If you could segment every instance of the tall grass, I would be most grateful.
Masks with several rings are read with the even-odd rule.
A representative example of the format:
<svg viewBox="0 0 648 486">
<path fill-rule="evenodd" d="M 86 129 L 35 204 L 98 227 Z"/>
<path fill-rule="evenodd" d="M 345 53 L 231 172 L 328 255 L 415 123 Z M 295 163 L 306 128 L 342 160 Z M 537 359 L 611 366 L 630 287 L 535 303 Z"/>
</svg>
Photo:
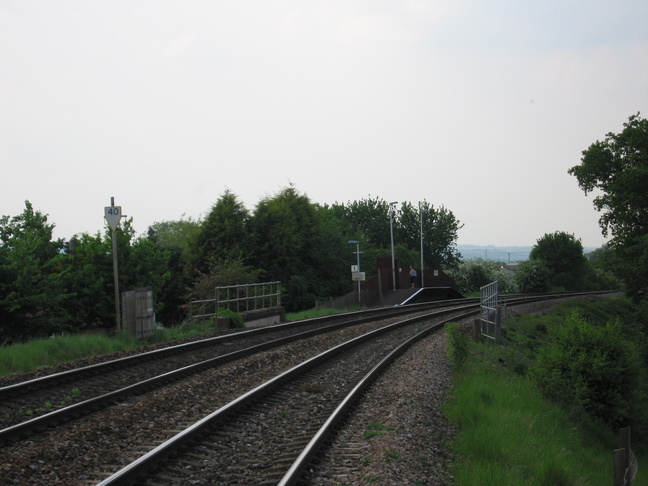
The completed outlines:
<svg viewBox="0 0 648 486">
<path fill-rule="evenodd" d="M 464 373 L 454 389 L 446 408 L 447 416 L 458 426 L 459 434 L 453 448 L 458 456 L 454 472 L 455 484 L 459 486 L 468 485 L 498 486 L 515 485 L 541 486 L 610 485 L 612 476 L 611 450 L 602 445 L 585 441 L 583 436 L 574 428 L 563 411 L 540 396 L 530 381 L 522 377 L 504 372 L 493 367 L 473 365 L 464 368 Z"/>
<path fill-rule="evenodd" d="M 43 367 L 108 353 L 134 348 L 142 344 L 130 335 L 124 333 L 115 337 L 100 335 L 81 335 L 59 336 L 48 339 L 34 340 L 24 344 L 18 344 L 6 347 L 0 348 L 0 376 L 4 376 L 29 371 Z"/>
<path fill-rule="evenodd" d="M 547 345 L 551 337 L 551 327 L 563 325 L 566 316 L 576 310 L 594 321 L 601 322 L 626 313 L 622 301 L 604 302 L 599 305 L 566 303 L 547 315 L 519 317 L 508 321 L 504 344 L 495 345 L 491 342 L 470 342 L 468 357 L 462 357 L 463 367 L 455 366 L 454 385 L 444 411 L 459 430 L 452 447 L 457 455 L 453 474 L 456 486 L 489 485 L 503 486 L 510 485 L 553 486 L 608 485 L 612 483 L 612 451 L 617 448 L 618 430 L 612 430 L 586 415 L 551 402 L 543 396 L 530 376 L 539 349 Z M 451 326 L 448 336 L 453 357 L 457 339 L 456 332 Z M 642 451 L 646 438 L 636 437 L 634 452 Z M 645 484 L 641 468 L 635 485 Z"/>
<path fill-rule="evenodd" d="M 110 353 L 132 349 L 154 343 L 161 343 L 215 333 L 212 321 L 207 319 L 194 321 L 176 327 L 164 328 L 157 328 L 152 339 L 148 341 L 139 341 L 124 332 L 120 336 L 97 335 L 79 335 L 58 336 L 46 339 L 35 340 L 22 344 L 0 347 L 0 376 L 4 376 L 31 371 L 39 368 Z M 291 321 L 344 312 L 332 309 L 322 309 L 290 314 L 285 319 Z"/>
<path fill-rule="evenodd" d="M 127 333 L 123 333 L 117 336 L 77 334 L 30 341 L 26 343 L 13 345 L 0 348 L 0 376 L 27 372 L 44 367 L 91 357 L 142 347 L 148 345 L 190 338 L 200 335 L 212 334 L 216 332 L 211 322 L 206 320 L 191 323 L 186 325 L 169 328 L 157 328 L 152 339 L 145 341 L 139 341 Z"/>
</svg>

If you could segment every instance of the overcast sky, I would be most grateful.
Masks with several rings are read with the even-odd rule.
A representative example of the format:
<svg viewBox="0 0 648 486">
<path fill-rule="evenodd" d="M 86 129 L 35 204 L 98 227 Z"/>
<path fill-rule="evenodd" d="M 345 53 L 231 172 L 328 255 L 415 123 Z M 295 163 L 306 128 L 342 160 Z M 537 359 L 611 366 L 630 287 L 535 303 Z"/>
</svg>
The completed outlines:
<svg viewBox="0 0 648 486">
<path fill-rule="evenodd" d="M 104 210 L 113 195 L 140 235 L 155 221 L 202 217 L 228 188 L 252 211 L 261 199 L 275 194 L 291 184 L 315 203 L 345 202 L 369 198 L 446 206 L 464 226 L 458 233 L 459 244 L 532 245 L 547 232 L 566 231 L 581 239 L 586 248 L 604 244 L 591 196 L 585 196 L 567 170 L 580 163 L 581 152 L 610 132 L 620 132 L 631 114 L 648 115 L 648 3 L 644 0 L 523 1 L 519 0 L 213 1 L 102 1 L 0 0 L 0 215 L 18 215 L 27 199 L 56 225 L 56 238 L 104 230 Z"/>
</svg>

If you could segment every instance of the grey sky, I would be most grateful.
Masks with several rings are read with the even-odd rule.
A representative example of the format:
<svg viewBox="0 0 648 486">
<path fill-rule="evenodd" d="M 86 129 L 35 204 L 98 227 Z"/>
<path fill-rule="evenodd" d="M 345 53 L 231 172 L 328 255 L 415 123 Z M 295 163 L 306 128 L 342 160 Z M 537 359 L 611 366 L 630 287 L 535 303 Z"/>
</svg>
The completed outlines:
<svg viewBox="0 0 648 486">
<path fill-rule="evenodd" d="M 58 238 L 84 232 L 95 233 L 103 228 L 103 210 L 113 195 L 141 234 L 152 222 L 204 215 L 228 188 L 250 208 L 291 183 L 315 203 L 335 203 L 379 196 L 388 201 L 425 201 L 451 210 L 465 226 L 459 232 L 460 244 L 532 245 L 547 232 L 566 231 L 581 239 L 586 247 L 603 244 L 596 211 L 566 170 L 580 162 L 581 152 L 608 132 L 619 132 L 631 114 L 648 115 L 648 1 L 626 1 L 391 1 L 59 1 L 0 0 L 0 163 L 3 175 L 0 215 L 19 215 L 27 198 L 56 225 Z"/>
</svg>

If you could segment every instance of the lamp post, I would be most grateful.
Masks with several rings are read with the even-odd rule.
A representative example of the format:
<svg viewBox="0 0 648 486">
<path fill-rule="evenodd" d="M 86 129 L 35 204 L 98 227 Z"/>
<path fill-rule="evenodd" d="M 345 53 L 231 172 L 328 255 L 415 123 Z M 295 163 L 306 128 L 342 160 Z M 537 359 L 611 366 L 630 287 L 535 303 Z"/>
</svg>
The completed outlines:
<svg viewBox="0 0 648 486">
<path fill-rule="evenodd" d="M 360 270 L 360 242 L 357 240 L 349 240 L 348 243 L 350 244 L 354 244 L 356 245 L 357 265 L 357 271 L 359 274 Z M 358 302 L 361 303 L 361 282 L 358 278 L 357 282 L 358 294 Z"/>
<path fill-rule="evenodd" d="M 390 202 L 389 204 L 390 224 L 391 246 L 392 271 L 393 283 L 393 290 L 396 290 L 396 282 L 395 263 L 394 250 L 393 227 L 393 214 L 394 208 L 397 202 Z"/>
<path fill-rule="evenodd" d="M 425 287 L 424 280 L 424 249 L 423 226 L 423 211 L 422 206 L 420 200 L 419 202 L 420 223 L 420 227 L 421 261 L 421 288 Z"/>
</svg>

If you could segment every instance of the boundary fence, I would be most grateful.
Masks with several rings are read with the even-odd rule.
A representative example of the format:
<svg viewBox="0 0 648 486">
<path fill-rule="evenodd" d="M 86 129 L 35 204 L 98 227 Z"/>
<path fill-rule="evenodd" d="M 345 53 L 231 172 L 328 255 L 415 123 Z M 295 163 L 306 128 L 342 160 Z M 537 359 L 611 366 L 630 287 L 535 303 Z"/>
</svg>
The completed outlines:
<svg viewBox="0 0 648 486">
<path fill-rule="evenodd" d="M 200 318 L 217 316 L 219 312 L 220 308 L 227 308 L 234 312 L 239 313 L 268 308 L 281 306 L 281 285 L 279 280 L 274 282 L 256 283 L 229 286 L 215 287 L 215 299 L 209 299 L 190 301 L 189 310 L 189 314 L 191 318 Z"/>
<path fill-rule="evenodd" d="M 501 302 L 498 290 L 498 280 L 480 288 L 480 304 L 481 308 L 480 331 L 482 336 L 492 339 L 496 342 L 500 341 L 503 316 L 503 306 Z"/>
</svg>

